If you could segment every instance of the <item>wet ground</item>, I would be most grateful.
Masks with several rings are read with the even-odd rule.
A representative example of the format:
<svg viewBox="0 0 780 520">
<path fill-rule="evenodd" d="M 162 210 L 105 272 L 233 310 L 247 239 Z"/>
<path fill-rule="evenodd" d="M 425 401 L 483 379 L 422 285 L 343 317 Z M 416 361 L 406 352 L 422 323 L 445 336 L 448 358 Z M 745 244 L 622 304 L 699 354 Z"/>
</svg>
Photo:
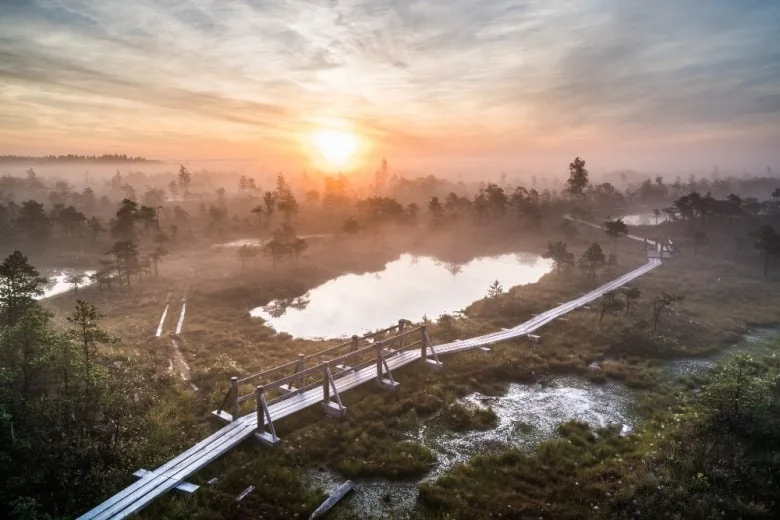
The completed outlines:
<svg viewBox="0 0 780 520">
<path fill-rule="evenodd" d="M 466 461 L 472 457 L 509 446 L 517 446 L 531 451 L 541 442 L 554 436 L 558 426 L 570 420 L 578 420 L 596 427 L 618 424 L 626 434 L 635 427 L 640 419 L 631 411 L 640 393 L 618 383 L 594 384 L 583 378 L 574 376 L 555 378 L 543 384 L 510 384 L 504 396 L 486 396 L 477 392 L 463 398 L 463 403 L 484 407 L 490 406 L 499 418 L 498 426 L 488 431 L 452 432 L 440 426 L 437 416 L 425 421 L 416 431 L 410 432 L 408 440 L 426 445 L 435 453 L 438 462 L 431 472 L 420 479 L 406 482 L 393 482 L 383 479 L 362 479 L 355 481 L 356 488 L 333 512 L 333 518 L 413 518 L 420 484 L 435 479 L 442 473 L 458 463 Z M 672 360 L 665 366 L 670 377 L 698 374 L 711 370 L 717 363 L 735 352 L 750 350 L 751 346 L 777 333 L 777 328 L 755 328 L 744 335 L 742 342 L 712 357 Z M 320 468 L 309 471 L 306 476 L 311 486 L 331 492 L 345 480 L 336 473 Z"/>
</svg>

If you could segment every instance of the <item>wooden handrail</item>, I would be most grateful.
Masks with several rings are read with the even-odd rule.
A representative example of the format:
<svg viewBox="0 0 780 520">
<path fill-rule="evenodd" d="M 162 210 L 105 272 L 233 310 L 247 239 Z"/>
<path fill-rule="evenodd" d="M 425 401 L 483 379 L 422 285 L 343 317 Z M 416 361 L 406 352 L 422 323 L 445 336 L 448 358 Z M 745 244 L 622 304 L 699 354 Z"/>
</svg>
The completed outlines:
<svg viewBox="0 0 780 520">
<path fill-rule="evenodd" d="M 268 383 L 262 386 L 265 391 L 277 389 L 283 385 L 303 381 L 305 377 L 323 370 L 325 365 L 335 366 L 349 360 L 373 350 L 381 349 L 385 345 L 401 340 L 407 336 L 423 330 L 424 326 L 414 327 L 404 330 L 406 323 L 400 319 L 398 324 L 360 337 L 354 336 L 349 341 L 306 356 L 300 355 L 298 359 L 240 379 L 231 378 L 236 391 L 231 387 L 226 396 L 220 410 L 224 409 L 228 404 L 232 404 L 235 411 L 239 405 L 257 395 L 256 389 L 250 393 L 242 395 L 237 395 L 238 386 L 264 376 L 295 367 L 297 369 L 301 364 L 326 354 L 332 353 L 346 347 L 353 347 L 363 340 L 373 338 L 393 330 L 399 331 L 396 335 L 373 342 L 369 345 L 321 362 L 303 370 L 299 370 L 294 373 Z M 336 372 L 332 377 L 336 377 L 348 371 L 363 368 L 377 362 L 377 359 L 372 358 L 346 370 Z M 403 351 L 419 346 L 423 341 L 418 340 L 410 344 L 400 346 L 395 352 Z M 300 392 L 301 388 L 297 388 L 293 391 L 282 395 L 271 400 L 277 402 Z M 302 387 L 308 389 L 321 384 L 321 380 L 311 385 L 306 385 Z"/>
<path fill-rule="evenodd" d="M 293 367 L 297 364 L 298 360 L 290 362 L 268 369 L 263 371 L 252 375 L 247 376 L 238 380 L 238 384 L 243 384 L 247 383 L 256 378 L 264 376 L 277 371 L 282 370 Z"/>
<path fill-rule="evenodd" d="M 295 360 L 260 372 L 237 380 L 239 384 L 244 384 L 263 376 L 274 373 L 274 372 L 295 367 L 299 360 Z M 315 358 L 338 350 L 346 347 L 354 345 L 356 336 L 349 341 L 308 355 L 303 358 L 304 361 L 309 361 Z M 415 327 L 398 333 L 397 335 L 374 342 L 372 346 L 389 342 L 400 339 L 421 329 L 423 327 Z M 372 338 L 395 329 L 399 329 L 401 325 L 395 325 L 357 338 L 358 341 Z"/>
</svg>

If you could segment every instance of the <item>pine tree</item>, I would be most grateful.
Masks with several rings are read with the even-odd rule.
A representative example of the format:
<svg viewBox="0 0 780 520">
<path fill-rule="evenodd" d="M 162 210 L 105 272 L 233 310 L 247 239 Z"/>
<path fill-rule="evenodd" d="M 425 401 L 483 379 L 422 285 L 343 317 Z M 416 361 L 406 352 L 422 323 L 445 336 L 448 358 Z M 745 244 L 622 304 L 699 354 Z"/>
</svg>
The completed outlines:
<svg viewBox="0 0 780 520">
<path fill-rule="evenodd" d="M 595 278 L 595 274 L 597 269 L 604 266 L 606 262 L 606 258 L 599 244 L 593 243 L 585 252 L 579 261 L 579 264 L 582 269 L 588 273 L 591 278 Z"/>
<path fill-rule="evenodd" d="M 97 344 L 102 343 L 107 343 L 111 341 L 111 336 L 106 332 L 99 328 L 97 322 L 102 316 L 98 312 L 96 307 L 91 303 L 81 300 L 77 300 L 75 311 L 66 319 L 74 326 L 69 332 L 69 336 L 75 341 L 81 345 L 84 357 L 85 368 L 88 378 L 91 371 L 92 363 L 95 357 Z"/>
<path fill-rule="evenodd" d="M 0 266 L 0 324 L 6 326 L 13 326 L 30 307 L 35 303 L 35 297 L 43 295 L 43 287 L 47 282 L 46 278 L 40 276 L 39 272 L 29 263 L 27 257 L 17 250 L 7 257 Z"/>
<path fill-rule="evenodd" d="M 568 180 L 567 179 L 568 190 L 573 196 L 581 197 L 589 184 L 588 171 L 585 167 L 586 164 L 584 160 L 577 156 L 574 161 L 569 166 L 570 176 Z"/>
</svg>

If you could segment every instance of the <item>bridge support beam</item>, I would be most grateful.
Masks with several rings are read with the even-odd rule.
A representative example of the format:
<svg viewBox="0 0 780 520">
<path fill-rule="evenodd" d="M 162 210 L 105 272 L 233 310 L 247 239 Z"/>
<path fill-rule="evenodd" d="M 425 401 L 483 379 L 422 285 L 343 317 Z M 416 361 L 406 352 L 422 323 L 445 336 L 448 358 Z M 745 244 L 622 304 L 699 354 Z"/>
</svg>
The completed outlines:
<svg viewBox="0 0 780 520">
<path fill-rule="evenodd" d="M 182 492 L 190 494 L 194 493 L 201 486 L 187 482 L 181 482 L 175 486 L 175 489 Z M 142 478 L 152 472 L 145 469 L 140 469 L 133 473 L 133 477 Z"/>
<path fill-rule="evenodd" d="M 323 397 L 322 406 L 326 415 L 333 417 L 343 417 L 346 413 L 346 407 L 344 407 L 330 369 L 329 363 L 327 362 L 323 364 Z M 336 399 L 333 401 L 331 397 L 331 389 L 332 391 L 332 397 Z"/>
<path fill-rule="evenodd" d="M 256 386 L 257 418 L 257 431 L 254 436 L 263 443 L 272 447 L 277 445 L 280 440 L 276 433 L 275 429 L 266 400 L 263 386 Z M 270 430 L 265 430 L 267 425 Z"/>
<path fill-rule="evenodd" d="M 436 370 L 440 370 L 443 369 L 443 364 L 439 359 L 433 347 L 426 325 L 421 328 L 422 341 L 421 342 L 421 357 L 428 366 Z M 429 352 L 432 354 L 432 358 L 427 357 Z"/>
<path fill-rule="evenodd" d="M 387 390 L 394 391 L 399 387 L 399 383 L 395 381 L 385 358 L 384 350 L 380 344 L 376 348 L 377 352 L 376 377 L 375 382 L 382 388 Z"/>
<path fill-rule="evenodd" d="M 211 413 L 212 415 L 226 422 L 231 422 L 237 419 L 239 415 L 238 390 L 238 379 L 235 375 L 230 378 L 230 388 L 219 408 Z M 229 408 L 230 412 L 225 411 Z"/>
</svg>

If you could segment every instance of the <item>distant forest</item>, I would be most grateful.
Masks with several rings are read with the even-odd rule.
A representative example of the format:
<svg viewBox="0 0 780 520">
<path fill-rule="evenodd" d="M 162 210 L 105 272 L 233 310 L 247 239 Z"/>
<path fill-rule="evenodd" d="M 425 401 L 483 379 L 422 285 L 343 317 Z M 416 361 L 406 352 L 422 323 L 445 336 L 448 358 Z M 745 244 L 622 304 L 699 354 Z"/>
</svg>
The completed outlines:
<svg viewBox="0 0 780 520">
<path fill-rule="evenodd" d="M 40 163 L 68 163 L 83 162 L 106 163 L 136 163 L 140 162 L 147 163 L 156 163 L 161 161 L 147 159 L 139 156 L 134 157 L 123 154 L 84 155 L 69 154 L 67 155 L 51 155 L 39 157 L 8 155 L 0 156 L 0 164 L 17 164 Z"/>
</svg>

